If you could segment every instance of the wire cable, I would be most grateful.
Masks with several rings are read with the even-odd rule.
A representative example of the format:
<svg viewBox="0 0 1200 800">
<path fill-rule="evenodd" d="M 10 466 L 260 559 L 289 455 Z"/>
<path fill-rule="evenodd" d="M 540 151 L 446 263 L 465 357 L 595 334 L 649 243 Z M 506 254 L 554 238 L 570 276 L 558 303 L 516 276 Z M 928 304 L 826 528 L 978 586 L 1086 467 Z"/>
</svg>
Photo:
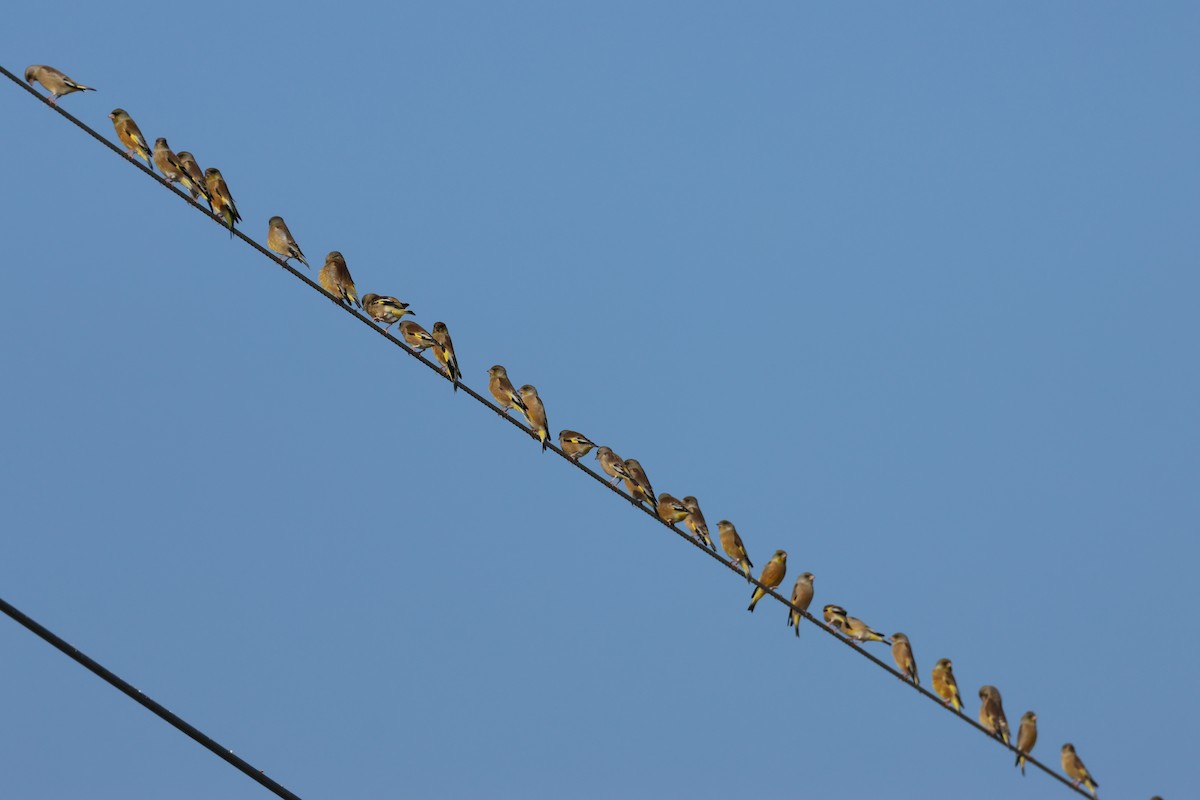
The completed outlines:
<svg viewBox="0 0 1200 800">
<path fill-rule="evenodd" d="M 426 366 L 441 378 L 457 385 L 466 394 L 536 440 L 534 432 L 491 401 L 465 384 L 446 375 L 439 366 L 424 358 L 419 352 L 377 325 L 368 317 L 343 304 L 339 298 L 325 291 L 323 287 L 235 227 L 233 235 L 334 303 L 339 308 Z M 952 709 L 930 690 L 912 683 L 902 673 L 852 641 L 838 634 L 807 611 L 801 611 L 790 604 L 790 599 L 752 579 L 751 584 L 759 587 L 783 605 L 800 613 L 817 627 L 905 684 L 980 731 L 1015 755 L 1019 753 L 1014 743 L 1004 743 L 975 720 Z M 188 194 L 177 189 L 168 181 L 144 165 L 129 157 L 120 148 L 59 106 L 50 104 L 49 100 L 0 65 L 0 72 L 40 101 L 57 112 L 118 155 L 226 230 L 227 226 L 223 219 L 202 206 Z M 674 525 L 661 520 L 654 511 L 643 506 L 629 495 L 609 483 L 608 479 L 585 465 L 570 458 L 556 445 L 547 442 L 547 448 L 636 508 L 745 580 L 745 576 L 739 568 Z M 1084 797 L 1091 797 L 1085 790 L 1027 753 L 1026 761 Z"/>
<path fill-rule="evenodd" d="M 0 610 L 5 614 L 174 727 L 278 796 L 287 800 L 301 800 L 298 796 L 234 753 L 148 696 L 0 597 Z"/>
</svg>

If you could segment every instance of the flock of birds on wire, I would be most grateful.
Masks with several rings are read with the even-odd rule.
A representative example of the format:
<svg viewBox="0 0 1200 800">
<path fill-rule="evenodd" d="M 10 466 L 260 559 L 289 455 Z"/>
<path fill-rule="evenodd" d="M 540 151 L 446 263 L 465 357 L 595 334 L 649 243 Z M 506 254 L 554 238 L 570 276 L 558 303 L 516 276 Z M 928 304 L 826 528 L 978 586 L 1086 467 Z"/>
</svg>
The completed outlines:
<svg viewBox="0 0 1200 800">
<path fill-rule="evenodd" d="M 401 338 L 420 354 L 431 348 L 444 373 L 454 384 L 455 392 L 462 376 L 447 325 L 438 321 L 430 332 L 412 320 L 402 320 L 410 307 L 396 298 L 369 293 L 359 297 L 342 253 L 331 251 L 317 276 L 322 287 L 346 306 L 359 308 L 387 330 L 398 321 Z M 161 136 L 151 147 L 130 115 L 118 107 L 109 116 L 128 157 L 141 157 L 150 168 L 157 167 L 168 182 L 182 184 L 196 201 L 203 197 L 232 231 L 241 218 L 224 177 L 215 167 L 201 171 L 191 152 L 173 152 Z M 645 470 L 636 459 L 623 459 L 607 446 L 599 446 L 577 431 L 561 430 L 558 439 L 564 455 L 576 462 L 594 449 L 601 468 L 611 478 L 610 485 L 622 480 L 632 500 L 645 504 L 662 520 L 672 525 L 682 522 L 696 539 L 715 553 L 716 548 L 695 496 L 678 499 L 667 493 L 654 494 Z M 886 637 L 836 604 L 824 605 L 823 618 L 831 629 L 856 642 L 882 642 L 890 644 L 894 661 L 901 673 L 919 687 L 920 680 L 909 637 L 900 632 Z M 489 391 L 500 406 L 502 416 L 517 408 L 545 450 L 550 435 L 545 407 L 533 385 L 514 386 L 502 365 L 489 368 Z M 982 704 L 977 719 L 983 728 L 1006 744 L 1012 738 L 998 688 L 987 684 L 977 691 Z M 27 83 L 37 82 L 50 92 L 50 103 L 69 93 L 95 90 L 74 81 L 52 66 L 32 65 L 24 72 Z M 731 564 L 751 580 L 752 565 L 740 536 L 732 521 L 718 521 L 718 539 Z M 938 659 L 931 673 L 932 687 L 945 704 L 962 714 L 962 700 L 949 658 Z M 269 219 L 267 246 L 286 260 L 297 259 L 307 267 L 308 262 L 281 216 Z M 813 573 L 804 571 L 793 586 L 787 622 L 798 638 L 802 614 L 808 610 L 814 596 Z M 777 549 L 762 571 L 747 610 L 752 611 L 768 589 L 778 588 L 786 574 L 787 552 Z M 1070 742 L 1061 747 L 1061 765 L 1076 787 L 1083 783 L 1095 798 L 1098 785 Z M 1037 714 L 1027 710 L 1020 719 L 1015 745 L 1018 752 L 1015 764 L 1025 771 L 1025 757 L 1037 743 Z"/>
</svg>

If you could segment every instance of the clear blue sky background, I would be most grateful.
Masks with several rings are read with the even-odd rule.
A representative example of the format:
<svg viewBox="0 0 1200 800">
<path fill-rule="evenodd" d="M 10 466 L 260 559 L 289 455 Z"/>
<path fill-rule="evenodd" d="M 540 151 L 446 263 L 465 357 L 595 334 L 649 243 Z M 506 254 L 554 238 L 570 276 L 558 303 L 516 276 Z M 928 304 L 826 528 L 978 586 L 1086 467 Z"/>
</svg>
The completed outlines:
<svg viewBox="0 0 1200 800">
<path fill-rule="evenodd" d="M 574 427 L 645 465 L 657 490 L 698 495 L 709 520 L 734 519 L 760 567 L 776 547 L 790 551 L 790 573 L 816 572 L 817 597 L 912 638 L 924 678 L 937 657 L 951 656 L 974 715 L 979 684 L 998 684 L 1013 722 L 1030 707 L 1042 718 L 1037 754 L 1057 765 L 1059 745 L 1072 740 L 1110 798 L 1183 797 L 1194 791 L 1200 386 L 1197 363 L 1200 11 L 1194 3 L 606 3 L 335 4 L 315 13 L 285 3 L 212 3 L 190 7 L 10 4 L 0 38 L 6 68 L 49 62 L 101 91 L 66 98 L 63 105 L 110 136 L 110 109 L 127 108 L 145 131 L 223 170 L 253 236 L 281 213 L 313 261 L 341 249 L 361 290 L 396 295 L 452 330 L 468 382 L 483 389 L 491 363 L 540 388 L 553 428 Z M 746 614 L 747 586 L 623 505 L 267 263 L 15 87 L 0 85 L 0 211 L 10 300 L 0 321 L 3 519 L 1 594 L 306 798 L 651 797 L 1068 797 L 1040 773 L 1022 779 L 1005 751 L 807 625 L 797 643 L 775 603 Z M 9 621 L 0 620 L 0 769 L 7 798 L 263 798 L 266 792 Z"/>
</svg>

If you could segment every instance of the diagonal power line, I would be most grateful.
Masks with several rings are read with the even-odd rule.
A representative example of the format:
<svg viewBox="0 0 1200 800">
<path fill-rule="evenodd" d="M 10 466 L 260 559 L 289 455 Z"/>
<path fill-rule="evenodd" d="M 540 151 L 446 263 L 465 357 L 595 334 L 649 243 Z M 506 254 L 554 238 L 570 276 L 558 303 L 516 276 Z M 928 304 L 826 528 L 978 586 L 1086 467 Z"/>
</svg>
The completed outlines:
<svg viewBox="0 0 1200 800">
<path fill-rule="evenodd" d="M 301 800 L 298 796 L 234 753 L 148 696 L 0 597 L 0 611 L 5 614 L 168 723 L 279 797 L 288 800 Z"/>
<path fill-rule="evenodd" d="M 339 298 L 327 292 L 317 283 L 235 227 L 232 234 L 291 275 L 333 302 L 338 308 L 430 369 L 440 378 L 456 384 L 468 396 L 495 412 L 500 417 L 533 438 L 534 432 L 472 388 L 445 375 L 440 368 L 402 341 L 376 325 L 370 318 L 343 304 Z M 92 128 L 57 105 L 51 105 L 46 98 L 1 65 L 0 73 L 8 78 L 106 147 L 217 224 L 224 230 L 228 229 L 224 220 L 143 164 L 127 157 L 121 149 Z M 1004 743 L 975 720 L 952 709 L 927 688 L 913 684 L 902 673 L 852 641 L 839 635 L 807 611 L 801 611 L 802 616 L 817 627 L 908 686 L 973 727 L 1015 755 L 1019 752 L 1013 743 Z M 647 509 L 626 493 L 609 483 L 608 479 L 585 465 L 570 458 L 557 446 L 548 442 L 547 448 L 649 517 L 743 579 L 745 575 L 734 565 L 674 525 L 661 520 L 653 510 Z M 1030 755 L 1025 755 L 1026 761 L 1085 798 L 1091 795 L 1066 777 Z M 751 582 L 788 608 L 798 611 L 786 597 L 751 578 Z"/>
</svg>

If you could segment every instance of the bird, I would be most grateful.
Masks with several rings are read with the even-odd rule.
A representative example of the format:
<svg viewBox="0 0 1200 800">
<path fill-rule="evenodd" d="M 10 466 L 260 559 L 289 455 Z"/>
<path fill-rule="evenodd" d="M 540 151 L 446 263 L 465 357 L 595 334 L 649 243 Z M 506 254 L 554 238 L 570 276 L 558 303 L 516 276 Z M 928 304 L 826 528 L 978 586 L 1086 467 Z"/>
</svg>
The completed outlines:
<svg viewBox="0 0 1200 800">
<path fill-rule="evenodd" d="M 462 378 L 455 352 L 453 343 L 445 323 L 438 320 L 433 326 L 432 335 L 437 344 L 434 349 L 434 355 L 443 365 L 445 374 L 451 380 L 455 393 L 458 388 L 458 383 Z"/>
<path fill-rule="evenodd" d="M 847 612 L 843 607 L 832 604 L 826 604 L 823 609 L 823 616 L 826 626 L 843 633 L 847 624 Z"/>
<path fill-rule="evenodd" d="M 176 155 L 178 161 L 186 175 L 186 179 L 181 178 L 181 182 L 190 192 L 193 200 L 198 200 L 202 197 L 211 203 L 211 198 L 208 191 L 203 173 L 200 169 L 193 155 L 187 151 L 179 151 Z"/>
<path fill-rule="evenodd" d="M 549 432 L 546 410 L 534 386 L 527 384 L 519 388 L 518 392 L 525 405 L 524 414 L 530 426 L 533 430 L 533 434 L 541 443 L 542 452 L 546 450 L 548 444 Z"/>
<path fill-rule="evenodd" d="M 639 505 L 645 502 L 653 512 L 656 508 L 656 502 L 655 495 L 646 474 L 639 461 L 635 459 L 626 459 L 625 464 L 627 475 L 625 481 L 626 487 L 630 495 Z"/>
<path fill-rule="evenodd" d="M 719 539 L 723 549 L 733 565 L 744 573 L 748 581 L 752 578 L 750 570 L 754 567 L 748 557 L 742 540 L 733 523 L 727 520 L 720 520 L 718 524 Z"/>
<path fill-rule="evenodd" d="M 582 434 L 571 430 L 565 429 L 559 432 L 559 444 L 565 455 L 572 461 L 577 462 L 595 447 L 595 443 Z"/>
<path fill-rule="evenodd" d="M 235 222 L 241 221 L 241 217 L 232 198 L 227 183 L 218 169 L 209 167 L 204 173 L 206 186 L 208 191 L 210 205 L 214 214 L 222 218 L 229 228 L 232 239 Z"/>
<path fill-rule="evenodd" d="M 903 673 L 916 685 L 920 685 L 919 676 L 909 639 L 904 633 L 894 633 L 892 637 L 892 652 L 893 658 L 899 670 Z"/>
<path fill-rule="evenodd" d="M 942 699 L 946 705 L 952 706 L 956 712 L 962 713 L 961 696 L 952 669 L 951 659 L 943 658 L 937 661 L 932 671 L 932 685 L 934 690 Z"/>
<path fill-rule="evenodd" d="M 127 112 L 117 107 L 108 116 L 113 122 L 118 139 L 126 148 L 126 154 L 131 160 L 135 154 L 144 160 L 149 167 L 151 163 L 151 150 L 146 140 L 137 125 Z"/>
<path fill-rule="evenodd" d="M 186 181 L 190 183 L 190 179 L 183 167 L 178 160 L 177 156 L 170 148 L 165 137 L 159 137 L 155 143 L 152 154 L 153 161 L 165 179 L 170 183 Z"/>
<path fill-rule="evenodd" d="M 310 267 L 303 253 L 294 239 L 288 227 L 281 216 L 276 215 L 270 218 L 267 239 L 267 247 L 284 258 L 285 263 L 292 258 L 298 259 L 306 267 Z"/>
<path fill-rule="evenodd" d="M 1020 720 L 1016 746 L 1018 751 L 1015 766 L 1019 766 L 1023 776 L 1025 773 L 1026 756 L 1032 751 L 1037 739 L 1037 714 L 1032 711 L 1027 711 L 1022 716 Z"/>
<path fill-rule="evenodd" d="M 786 574 L 787 553 L 783 550 L 777 550 L 762 570 L 759 580 L 760 585 L 753 591 L 751 601 L 748 607 L 748 611 L 753 612 L 757 603 L 766 593 L 767 589 L 774 589 L 779 586 Z"/>
<path fill-rule="evenodd" d="M 671 525 L 683 521 L 690 514 L 690 510 L 679 500 L 666 492 L 658 494 L 656 509 L 657 517 Z"/>
<path fill-rule="evenodd" d="M 852 616 L 845 616 L 845 623 L 842 633 L 851 639 L 862 642 L 875 641 L 881 641 L 886 643 L 890 641 L 887 636 L 872 629 L 862 620 Z"/>
<path fill-rule="evenodd" d="M 488 370 L 489 377 L 489 390 L 501 408 L 500 415 L 507 415 L 509 409 L 516 408 L 524 413 L 526 409 L 524 401 L 513 386 L 504 367 L 499 365 L 495 365 Z"/>
<path fill-rule="evenodd" d="M 1067 743 L 1062 746 L 1061 753 L 1061 762 L 1064 770 L 1073 782 L 1073 786 L 1078 787 L 1081 781 L 1095 798 L 1097 794 L 1098 783 L 1092 776 L 1077 754 L 1073 744 Z"/>
<path fill-rule="evenodd" d="M 382 296 L 372 293 L 367 293 L 361 299 L 362 307 L 375 323 L 386 323 L 384 329 L 386 331 L 404 316 L 413 313 L 409 308 L 409 304 L 401 302 L 397 298 L 389 296 Z"/>
<path fill-rule="evenodd" d="M 419 353 L 423 353 L 427 348 L 434 347 L 437 343 L 430 333 L 423 328 L 419 323 L 409 320 L 401 322 L 398 329 L 402 339 L 411 347 Z"/>
<path fill-rule="evenodd" d="M 980 688 L 978 693 L 981 701 L 981 705 L 979 713 L 979 723 L 984 729 L 1007 745 L 1010 737 L 1010 731 L 1002 705 L 1001 697 L 998 689 L 994 686 L 985 685 Z"/>
<path fill-rule="evenodd" d="M 790 603 L 794 608 L 788 608 L 788 625 L 795 628 L 795 636 L 799 637 L 800 623 L 803 613 L 807 611 L 812 601 L 814 593 L 814 575 L 810 572 L 804 572 L 798 577 L 793 589 Z"/>
<path fill-rule="evenodd" d="M 695 537 L 702 542 L 711 550 L 715 551 L 715 546 L 710 536 L 708 527 L 697 500 L 694 496 L 687 496 L 682 499 L 683 505 L 689 509 L 689 515 L 684 519 L 685 524 Z"/>
<path fill-rule="evenodd" d="M 621 480 L 628 480 L 629 476 L 624 460 L 610 448 L 606 446 L 602 446 L 597 449 L 595 458 L 599 462 L 602 469 L 611 479 L 609 483 L 610 487 Z"/>
<path fill-rule="evenodd" d="M 31 85 L 35 82 L 39 83 L 50 92 L 49 103 L 56 107 L 58 98 L 74 92 L 97 91 L 92 87 L 86 86 L 78 83 L 57 69 L 46 65 L 31 65 L 25 70 L 24 79 Z"/>
<path fill-rule="evenodd" d="M 332 250 L 327 256 L 325 264 L 318 273 L 318 280 L 324 290 L 334 296 L 334 301 L 344 304 L 348 307 L 352 307 L 356 305 L 361 308 L 354 283 L 345 260 L 341 252 Z"/>
</svg>

